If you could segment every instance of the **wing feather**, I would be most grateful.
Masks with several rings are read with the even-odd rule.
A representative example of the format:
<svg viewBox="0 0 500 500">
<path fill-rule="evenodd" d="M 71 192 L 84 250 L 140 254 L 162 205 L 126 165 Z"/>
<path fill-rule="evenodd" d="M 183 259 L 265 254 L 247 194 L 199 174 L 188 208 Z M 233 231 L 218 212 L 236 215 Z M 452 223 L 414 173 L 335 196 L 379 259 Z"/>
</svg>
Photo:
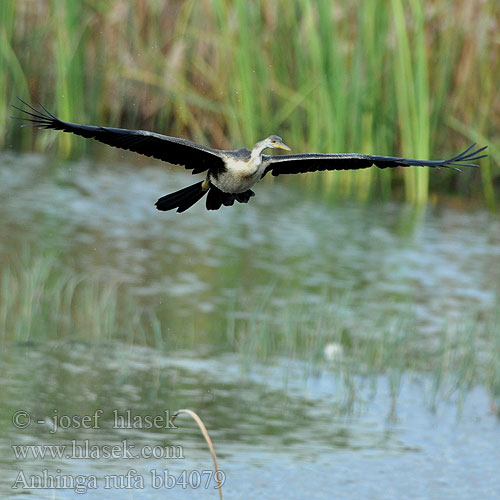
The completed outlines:
<svg viewBox="0 0 500 500">
<path fill-rule="evenodd" d="M 42 105 L 43 112 L 38 110 L 24 101 L 18 98 L 29 110 L 13 105 L 15 109 L 24 113 L 24 117 L 13 117 L 31 122 L 25 125 L 48 129 L 59 130 L 81 136 L 85 138 L 92 138 L 111 146 L 135 152 L 147 156 L 156 158 L 172 164 L 181 165 L 193 170 L 193 174 L 202 172 L 208 169 L 224 169 L 224 163 L 219 150 L 210 148 L 184 139 L 171 137 L 148 131 L 82 125 L 63 121 L 57 118 Z"/>
<path fill-rule="evenodd" d="M 310 153 L 274 156 L 262 155 L 267 165 L 263 175 L 270 171 L 275 176 L 286 174 L 293 174 L 329 170 L 351 170 L 368 168 L 374 165 L 380 168 L 387 168 L 415 166 L 425 166 L 435 168 L 443 167 L 458 170 L 462 167 L 478 167 L 473 162 L 487 156 L 486 154 L 481 155 L 487 146 L 475 149 L 476 144 L 472 144 L 463 152 L 449 159 L 436 161 L 428 160 L 420 160 L 408 158 L 358 154 L 354 153 L 340 154 L 332 154 Z"/>
</svg>

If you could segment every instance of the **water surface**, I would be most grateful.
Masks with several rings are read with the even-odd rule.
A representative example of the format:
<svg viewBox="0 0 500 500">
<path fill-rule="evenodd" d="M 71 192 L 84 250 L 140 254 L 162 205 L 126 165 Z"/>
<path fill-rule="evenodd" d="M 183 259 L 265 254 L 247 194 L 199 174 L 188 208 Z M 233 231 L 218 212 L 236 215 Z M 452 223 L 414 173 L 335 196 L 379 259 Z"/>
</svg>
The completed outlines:
<svg viewBox="0 0 500 500">
<path fill-rule="evenodd" d="M 160 196 L 194 181 L 188 173 L 157 166 L 103 165 L 81 162 L 55 167 L 49 157 L 2 155 L 0 171 L 1 212 L 0 269 L 21 272 L 37 259 L 53 256 L 66 272 L 119 284 L 119 293 L 132 297 L 135 307 L 152 311 L 160 323 L 161 349 L 149 338 L 128 342 L 117 336 L 97 341 L 79 333 L 74 338 L 52 331 L 21 338 L 4 331 L 1 355 L 1 494 L 21 498 L 166 498 L 192 498 L 193 490 L 153 489 L 150 480 L 151 470 L 203 470 L 212 468 L 208 450 L 193 423 L 183 416 L 181 429 L 115 429 L 112 425 L 113 409 L 151 416 L 186 406 L 200 412 L 211 433 L 227 480 L 224 491 L 228 498 L 434 498 L 438 499 L 499 498 L 499 421 L 490 407 L 494 394 L 474 375 L 466 385 L 441 380 L 442 373 L 453 373 L 453 366 L 437 372 L 434 356 L 443 364 L 442 339 L 471 339 L 474 363 L 486 365 L 497 344 L 493 344 L 500 278 L 500 225 L 498 219 L 477 208 L 459 210 L 437 206 L 418 212 L 398 203 L 362 205 L 319 199 L 294 183 L 263 183 L 250 203 L 209 214 L 201 204 L 182 215 L 156 212 L 153 202 Z M 11 444 L 65 444 L 74 439 L 116 444 L 126 439 L 138 446 L 174 443 L 184 446 L 185 459 L 14 459 Z M 82 496 L 72 491 L 10 490 L 19 469 L 35 474 L 45 469 L 54 473 L 59 468 L 64 475 L 96 475 L 101 486 L 105 474 L 125 474 L 133 468 L 146 479 L 144 490 L 90 490 Z M 413 359 L 397 359 L 384 370 L 363 369 L 355 345 L 399 334 L 415 351 L 431 353 L 417 371 Z M 104 411 L 99 429 L 49 431 L 55 408 L 59 414 L 91 414 L 100 408 Z M 18 430 L 12 425 L 11 417 L 19 408 L 48 423 Z M 338 355 L 323 360 L 323 349 L 328 342 L 340 350 Z M 215 498 L 216 491 L 197 490 L 196 497 Z M 466 377 L 467 357 L 465 361 L 455 377 Z M 287 352 L 280 352 L 282 337 L 287 337 Z M 260 344 L 279 339 L 265 351 Z M 309 327 L 305 342 L 299 336 Z"/>
</svg>

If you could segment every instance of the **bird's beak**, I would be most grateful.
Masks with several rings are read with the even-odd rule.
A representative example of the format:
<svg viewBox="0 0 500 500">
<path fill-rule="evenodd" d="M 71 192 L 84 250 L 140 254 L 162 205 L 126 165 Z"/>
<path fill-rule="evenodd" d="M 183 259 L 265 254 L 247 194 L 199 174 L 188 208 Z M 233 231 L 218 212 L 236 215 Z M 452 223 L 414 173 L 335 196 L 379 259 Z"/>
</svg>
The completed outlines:
<svg viewBox="0 0 500 500">
<path fill-rule="evenodd" d="M 291 151 L 291 148 L 282 142 L 278 143 L 277 143 L 275 147 L 281 149 L 285 150 L 286 151 Z"/>
</svg>

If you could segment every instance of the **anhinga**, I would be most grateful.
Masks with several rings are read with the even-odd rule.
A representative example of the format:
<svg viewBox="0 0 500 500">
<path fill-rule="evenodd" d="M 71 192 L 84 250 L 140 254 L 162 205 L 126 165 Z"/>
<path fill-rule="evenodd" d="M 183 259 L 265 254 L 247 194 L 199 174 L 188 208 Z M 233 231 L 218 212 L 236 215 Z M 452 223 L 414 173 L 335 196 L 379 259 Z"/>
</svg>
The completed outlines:
<svg viewBox="0 0 500 500">
<path fill-rule="evenodd" d="M 19 99 L 30 110 L 12 106 L 26 115 L 22 118 L 32 123 L 23 126 L 31 126 L 68 132 L 87 138 L 92 138 L 109 145 L 159 159 L 172 164 L 184 165 L 186 169 L 191 169 L 193 174 L 208 172 L 204 180 L 173 193 L 161 197 L 156 203 L 157 209 L 163 211 L 175 209 L 179 212 L 185 211 L 208 193 L 206 204 L 207 210 L 218 210 L 222 205 L 229 206 L 236 201 L 246 204 L 255 193 L 250 189 L 270 171 L 274 176 L 328 170 L 349 170 L 367 168 L 374 165 L 380 168 L 404 167 L 409 166 L 444 167 L 458 170 L 463 166 L 477 167 L 472 162 L 488 155 L 480 154 L 487 146 L 474 150 L 475 143 L 458 155 L 446 160 L 433 161 L 404 158 L 351 153 L 343 154 L 308 153 L 273 156 L 262 154 L 267 149 L 276 149 L 291 150 L 278 135 L 272 135 L 256 143 L 252 150 L 245 148 L 234 150 L 223 150 L 210 148 L 181 138 L 171 137 L 148 131 L 81 125 L 62 121 L 52 114 L 42 104 L 43 112 L 36 109 L 24 101 Z"/>
</svg>

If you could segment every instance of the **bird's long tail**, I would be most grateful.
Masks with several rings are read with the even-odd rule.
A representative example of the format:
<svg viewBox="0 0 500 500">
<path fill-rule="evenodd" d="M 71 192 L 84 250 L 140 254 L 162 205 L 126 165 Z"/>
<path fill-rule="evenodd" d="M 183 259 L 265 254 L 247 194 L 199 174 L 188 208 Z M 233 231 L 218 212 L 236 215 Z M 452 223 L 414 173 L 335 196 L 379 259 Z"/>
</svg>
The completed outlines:
<svg viewBox="0 0 500 500">
<path fill-rule="evenodd" d="M 192 185 L 170 194 L 164 196 L 158 199 L 155 205 L 158 210 L 165 211 L 171 210 L 177 208 L 177 212 L 181 213 L 188 209 L 203 197 L 207 193 L 208 189 L 205 188 L 206 185 L 205 180 Z"/>
</svg>

